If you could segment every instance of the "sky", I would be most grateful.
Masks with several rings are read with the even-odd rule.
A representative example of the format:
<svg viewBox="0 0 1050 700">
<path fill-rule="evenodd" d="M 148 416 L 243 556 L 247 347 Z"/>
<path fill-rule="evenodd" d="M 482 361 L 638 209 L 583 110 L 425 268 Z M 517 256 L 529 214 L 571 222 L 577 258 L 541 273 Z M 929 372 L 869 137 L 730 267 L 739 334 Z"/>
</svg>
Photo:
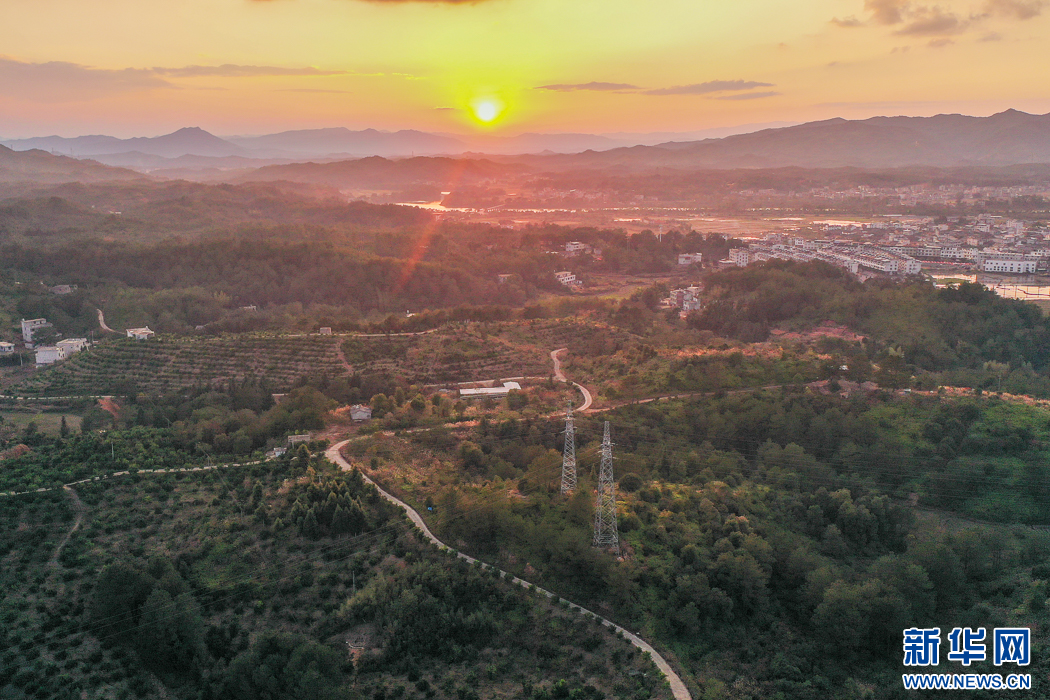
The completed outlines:
<svg viewBox="0 0 1050 700">
<path fill-rule="evenodd" d="M 1012 108 L 1034 113 L 1050 113 L 1050 0 L 621 0 L 180 0 L 174 3 L 128 0 L 1 0 L 0 5 L 0 138 L 101 133 L 124 137 L 157 135 L 194 125 L 219 135 L 243 135 L 332 126 L 509 135 L 525 132 L 682 132 L 743 124 L 946 113 L 986 115 Z"/>
</svg>

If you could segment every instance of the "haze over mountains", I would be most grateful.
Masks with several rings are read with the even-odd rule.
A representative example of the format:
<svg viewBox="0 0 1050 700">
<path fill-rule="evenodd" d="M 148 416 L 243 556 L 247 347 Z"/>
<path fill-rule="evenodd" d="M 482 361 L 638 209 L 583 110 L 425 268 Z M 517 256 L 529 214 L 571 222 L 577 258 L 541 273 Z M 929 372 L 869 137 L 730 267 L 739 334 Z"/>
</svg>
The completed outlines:
<svg viewBox="0 0 1050 700">
<path fill-rule="evenodd" d="M 23 177 L 35 167 L 52 181 L 65 169 L 71 179 L 128 178 L 134 174 L 76 160 L 45 161 L 46 150 L 162 176 L 231 181 L 288 180 L 338 186 L 351 182 L 362 187 L 362 178 L 386 179 L 399 169 L 383 159 L 416 155 L 412 168 L 445 173 L 460 167 L 453 158 L 439 158 L 428 164 L 418 156 L 471 156 L 470 174 L 481 178 L 524 168 L 537 172 L 614 169 L 628 173 L 663 168 L 682 170 L 786 167 L 820 168 L 851 167 L 865 168 L 987 166 L 1050 163 L 1050 117 L 1010 110 L 987 117 L 940 115 L 932 117 L 879 117 L 863 120 L 835 119 L 700 140 L 670 140 L 650 145 L 617 146 L 624 141 L 637 143 L 667 134 L 626 134 L 609 136 L 580 134 L 523 134 L 513 137 L 478 137 L 469 142 L 460 137 L 416 131 L 383 132 L 372 129 L 353 131 L 343 128 L 300 130 L 262 136 L 220 138 L 199 128 L 185 128 L 161 137 L 122 139 L 108 136 L 44 137 L 1 142 L 15 151 L 36 150 L 21 163 Z M 11 151 L 3 150 L 4 178 L 20 177 Z"/>
<path fill-rule="evenodd" d="M 20 183 L 29 182 L 43 184 L 54 184 L 70 182 L 80 182 L 87 183 L 147 179 L 141 174 L 130 170 L 106 166 L 93 161 L 54 155 L 40 151 L 20 153 L 0 145 L 0 183 Z"/>
<path fill-rule="evenodd" d="M 68 138 L 53 136 L 0 140 L 1 144 L 18 151 L 37 149 L 80 158 L 91 158 L 107 164 L 149 170 L 160 168 L 182 168 L 243 167 L 252 165 L 239 160 L 245 158 L 277 162 L 376 156 L 403 157 L 426 155 L 459 155 L 472 152 L 503 155 L 551 153 L 574 153 L 590 150 L 598 151 L 637 145 L 653 145 L 669 141 L 716 137 L 784 124 L 776 123 L 737 126 L 686 133 L 624 133 L 605 135 L 565 133 L 544 134 L 526 133 L 508 137 L 477 135 L 468 136 L 430 133 L 415 130 L 383 131 L 372 129 L 353 131 L 343 127 L 286 131 L 269 135 L 217 137 L 197 127 L 184 128 L 164 136 L 121 139 L 112 136 L 94 135 Z"/>
</svg>

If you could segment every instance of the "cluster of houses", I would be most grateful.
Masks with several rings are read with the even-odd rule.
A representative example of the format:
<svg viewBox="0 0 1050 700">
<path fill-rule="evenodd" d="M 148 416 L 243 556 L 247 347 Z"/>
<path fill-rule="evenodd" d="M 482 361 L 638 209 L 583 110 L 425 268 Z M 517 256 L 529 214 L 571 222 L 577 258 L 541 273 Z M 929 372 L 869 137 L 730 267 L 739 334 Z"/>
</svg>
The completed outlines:
<svg viewBox="0 0 1050 700">
<path fill-rule="evenodd" d="M 746 266 L 750 263 L 773 259 L 792 260 L 802 262 L 818 260 L 842 267 L 857 275 L 862 268 L 883 273 L 908 275 L 919 274 L 922 268 L 921 263 L 910 256 L 874 246 L 846 245 L 796 238 L 787 243 L 757 243 L 744 248 L 730 249 L 728 258 L 719 262 L 719 267 Z"/>
<path fill-rule="evenodd" d="M 582 286 L 582 281 L 578 280 L 575 274 L 570 271 L 560 271 L 554 273 L 555 279 L 561 284 L 568 287 L 575 287 Z"/>
<path fill-rule="evenodd" d="M 753 262 L 774 259 L 781 259 L 801 261 L 821 260 L 844 268 L 855 274 L 863 270 L 892 274 L 912 275 L 921 273 L 923 262 L 966 262 L 985 272 L 1031 274 L 1046 268 L 1050 255 L 1050 249 L 1028 253 L 970 247 L 860 244 L 838 240 L 815 240 L 771 234 L 761 242 L 751 244 L 746 248 L 730 249 L 728 258 L 719 262 L 719 267 L 745 266 Z"/>
<path fill-rule="evenodd" d="M 672 290 L 669 297 L 666 301 L 666 305 L 672 308 L 676 308 L 686 312 L 697 310 L 701 308 L 701 296 L 702 288 L 699 286 L 691 286 Z"/>
<path fill-rule="evenodd" d="M 87 348 L 90 344 L 87 338 L 67 338 L 58 340 L 52 344 L 39 344 L 40 337 L 44 330 L 54 326 L 44 318 L 35 319 L 21 319 L 21 332 L 24 345 L 26 349 L 35 350 L 35 365 L 49 365 L 67 358 Z M 147 340 L 156 334 L 148 327 L 126 329 L 127 337 L 142 340 Z M 0 355 L 13 354 L 16 350 L 16 344 L 0 340 Z M 58 294 L 69 292 L 54 292 Z"/>
<path fill-rule="evenodd" d="M 597 259 L 601 259 L 603 253 L 602 249 L 590 245 L 579 241 L 571 241 L 566 243 L 564 252 L 562 254 L 566 257 L 574 257 L 585 254 L 589 255 Z"/>
</svg>

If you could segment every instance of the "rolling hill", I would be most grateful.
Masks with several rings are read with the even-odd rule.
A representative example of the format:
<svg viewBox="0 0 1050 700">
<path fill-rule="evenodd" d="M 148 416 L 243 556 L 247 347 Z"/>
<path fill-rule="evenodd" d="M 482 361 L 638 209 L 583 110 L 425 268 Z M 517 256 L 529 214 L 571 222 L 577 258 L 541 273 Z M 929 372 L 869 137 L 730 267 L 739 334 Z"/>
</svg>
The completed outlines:
<svg viewBox="0 0 1050 700">
<path fill-rule="evenodd" d="M 55 184 L 70 182 L 91 182 L 145 180 L 144 176 L 130 170 L 102 165 L 96 162 L 54 155 L 41 150 L 33 150 L 18 152 L 0 145 L 0 183 L 8 184 L 15 183 Z"/>
<path fill-rule="evenodd" d="M 833 119 L 721 138 L 614 149 L 600 152 L 590 151 L 572 155 L 555 155 L 520 159 L 540 170 L 585 169 L 615 167 L 636 170 L 664 167 L 683 169 L 718 168 L 766 168 L 792 166 L 815 168 L 847 167 L 880 168 L 924 165 L 942 167 L 1050 163 L 1050 115 L 1031 115 L 1014 109 L 987 117 L 975 117 L 960 115 L 939 115 L 932 117 L 879 117 L 863 120 Z"/>
</svg>

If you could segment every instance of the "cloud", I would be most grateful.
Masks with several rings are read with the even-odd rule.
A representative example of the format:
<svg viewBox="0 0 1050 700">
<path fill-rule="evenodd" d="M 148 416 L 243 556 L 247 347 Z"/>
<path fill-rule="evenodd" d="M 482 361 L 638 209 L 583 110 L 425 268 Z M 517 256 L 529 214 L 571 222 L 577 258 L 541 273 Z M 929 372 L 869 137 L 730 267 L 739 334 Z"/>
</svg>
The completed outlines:
<svg viewBox="0 0 1050 700">
<path fill-rule="evenodd" d="M 195 65 L 175 68 L 157 67 L 151 69 L 154 74 L 174 77 L 252 77 L 275 76 L 320 76 L 345 75 L 347 71 L 326 71 L 311 67 L 297 68 L 225 64 L 217 66 L 207 66 Z"/>
<path fill-rule="evenodd" d="M 734 80 L 715 80 L 702 83 L 649 90 L 644 94 L 653 95 L 699 95 L 723 92 L 738 92 L 752 89 L 758 87 L 772 87 L 773 84 L 754 81 Z"/>
<path fill-rule="evenodd" d="M 593 82 L 578 84 L 556 84 L 540 86 L 535 89 L 559 91 L 608 91 L 631 90 L 639 90 L 639 87 L 631 84 L 591 81 Z"/>
<path fill-rule="evenodd" d="M 865 0 L 865 9 L 872 14 L 871 20 L 877 24 L 888 25 L 898 24 L 904 21 L 904 16 L 911 3 L 907 0 Z"/>
<path fill-rule="evenodd" d="M 176 87 L 149 70 L 139 69 L 126 69 L 120 70 L 98 69 L 67 62 L 30 63 L 0 56 L 0 93 L 7 98 L 19 98 L 42 102 L 68 102 L 100 99 L 122 93 L 146 91 Z"/>
<path fill-rule="evenodd" d="M 396 3 L 405 4 L 411 2 L 416 2 L 422 4 L 440 4 L 463 5 L 468 5 L 477 4 L 486 0 L 363 0 L 377 4 L 392 4 Z M 253 2 L 262 3 L 272 2 L 274 0 L 252 0 Z"/>
<path fill-rule="evenodd" d="M 347 71 L 323 70 L 311 67 L 298 68 L 234 65 L 137 68 L 115 69 L 103 69 L 67 62 L 53 62 L 37 63 L 21 61 L 10 57 L 0 56 L 0 94 L 7 98 L 56 103 L 103 99 L 117 94 L 181 88 L 170 79 L 203 77 L 242 78 L 269 76 L 322 76 L 345 75 Z"/>
<path fill-rule="evenodd" d="M 1040 15 L 1048 3 L 1044 0 L 988 0 L 985 7 L 988 13 L 1012 18 L 1020 20 L 1026 20 Z"/>
<path fill-rule="evenodd" d="M 944 37 L 933 39 L 928 42 L 928 46 L 932 48 L 942 48 L 946 46 L 956 43 L 951 39 Z"/>
<path fill-rule="evenodd" d="M 929 8 L 923 7 L 909 14 L 908 23 L 894 33 L 901 35 L 934 36 L 940 36 L 960 33 L 967 29 L 969 22 L 961 19 L 953 13 L 945 12 L 938 7 Z"/>
<path fill-rule="evenodd" d="M 350 91 L 330 89 L 308 88 L 286 88 L 277 90 L 279 92 L 313 93 L 336 94 L 351 94 Z"/>
<path fill-rule="evenodd" d="M 779 95 L 782 93 L 774 91 L 761 91 L 759 92 L 753 92 L 720 96 L 716 96 L 715 99 L 724 100 L 742 100 L 759 99 Z"/>
<path fill-rule="evenodd" d="M 983 42 L 987 42 L 1000 41 L 1003 39 L 1002 35 L 996 32 L 988 32 L 981 37 L 978 41 Z"/>
<path fill-rule="evenodd" d="M 833 25 L 846 28 L 868 25 L 901 26 L 893 33 L 903 35 L 942 37 L 963 33 L 981 22 L 993 17 L 999 17 L 1022 21 L 1041 15 L 1046 7 L 1050 6 L 1050 0 L 984 0 L 984 12 L 962 16 L 935 5 L 931 6 L 916 4 L 911 0 L 865 0 L 864 8 L 870 15 L 866 22 L 852 16 L 841 19 L 836 17 L 829 20 Z M 945 41 L 930 45 L 944 46 Z"/>
</svg>

